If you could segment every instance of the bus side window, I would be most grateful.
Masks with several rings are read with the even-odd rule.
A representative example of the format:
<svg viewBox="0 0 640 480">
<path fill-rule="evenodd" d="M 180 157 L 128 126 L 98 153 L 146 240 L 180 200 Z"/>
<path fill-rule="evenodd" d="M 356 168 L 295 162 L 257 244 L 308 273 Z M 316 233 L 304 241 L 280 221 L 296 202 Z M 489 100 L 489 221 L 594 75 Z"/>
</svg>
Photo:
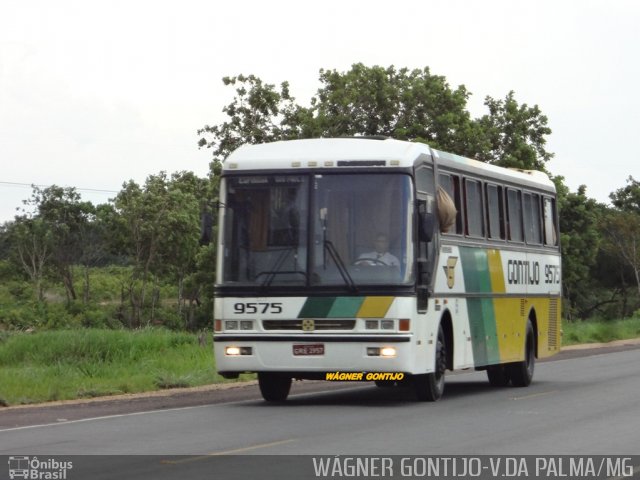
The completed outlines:
<svg viewBox="0 0 640 480">
<path fill-rule="evenodd" d="M 470 236 L 479 237 L 484 237 L 484 221 L 483 206 L 481 190 L 481 185 L 479 181 L 469 179 L 465 179 L 464 183 L 465 189 L 464 189 L 466 205 L 465 214 L 465 233 Z"/>
<path fill-rule="evenodd" d="M 457 175 L 441 174 L 439 176 L 439 185 L 443 188 L 453 201 L 457 210 L 456 222 L 455 227 L 455 231 L 449 231 L 448 233 L 461 235 L 463 231 L 461 198 L 460 183 L 460 179 Z"/>
<path fill-rule="evenodd" d="M 521 192 L 515 189 L 507 188 L 507 212 L 508 234 L 508 239 L 512 241 L 523 242 L 522 223 L 522 219 L 521 215 L 522 209 Z"/>
<path fill-rule="evenodd" d="M 502 188 L 501 186 L 486 184 L 486 197 L 488 216 L 489 238 L 503 240 L 505 239 L 504 218 L 504 214 Z"/>
<path fill-rule="evenodd" d="M 524 201 L 523 211 L 525 232 L 525 236 L 527 243 L 534 244 L 542 244 L 542 237 L 540 221 L 541 221 L 540 214 L 540 200 L 539 195 L 536 194 L 524 193 L 523 197 Z"/>
<path fill-rule="evenodd" d="M 552 198 L 544 197 L 544 206 L 543 210 L 544 222 L 544 235 L 545 245 L 552 246 L 557 246 L 558 242 L 557 234 L 555 224 L 555 202 Z"/>
</svg>

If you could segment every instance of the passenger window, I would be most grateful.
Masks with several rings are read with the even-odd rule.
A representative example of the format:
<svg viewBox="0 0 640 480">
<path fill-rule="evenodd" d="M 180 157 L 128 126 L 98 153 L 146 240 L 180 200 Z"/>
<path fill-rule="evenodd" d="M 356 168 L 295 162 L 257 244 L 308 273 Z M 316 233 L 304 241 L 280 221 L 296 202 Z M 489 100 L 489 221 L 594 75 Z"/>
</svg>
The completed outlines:
<svg viewBox="0 0 640 480">
<path fill-rule="evenodd" d="M 522 225 L 521 212 L 522 208 L 521 201 L 521 192 L 510 188 L 507 191 L 507 210 L 508 232 L 508 239 L 512 241 L 521 242 L 523 241 Z"/>
<path fill-rule="evenodd" d="M 523 195 L 524 203 L 523 214 L 524 218 L 525 236 L 527 243 L 536 244 L 542 244 L 542 237 L 540 219 L 540 204 L 539 195 L 526 193 Z"/>
<path fill-rule="evenodd" d="M 544 230 L 545 244 L 551 246 L 556 246 L 558 243 L 558 239 L 555 224 L 556 226 L 555 219 L 556 218 L 555 211 L 555 202 L 552 198 L 544 197 L 544 208 L 543 212 L 544 218 Z"/>
<path fill-rule="evenodd" d="M 467 235 L 478 237 L 484 237 L 484 224 L 483 205 L 481 191 L 481 186 L 480 182 L 473 180 L 465 179 L 465 186 L 466 214 L 465 218 L 466 232 Z"/>
<path fill-rule="evenodd" d="M 486 185 L 486 194 L 488 214 L 489 238 L 503 240 L 505 239 L 503 198 L 502 193 L 502 187 L 494 185 Z"/>
<path fill-rule="evenodd" d="M 447 233 L 462 234 L 463 231 L 462 224 L 461 191 L 460 190 L 460 180 L 458 176 L 446 174 L 439 174 L 439 181 L 440 185 L 453 201 L 457 211 L 455 226 L 455 231 L 452 230 Z"/>
</svg>

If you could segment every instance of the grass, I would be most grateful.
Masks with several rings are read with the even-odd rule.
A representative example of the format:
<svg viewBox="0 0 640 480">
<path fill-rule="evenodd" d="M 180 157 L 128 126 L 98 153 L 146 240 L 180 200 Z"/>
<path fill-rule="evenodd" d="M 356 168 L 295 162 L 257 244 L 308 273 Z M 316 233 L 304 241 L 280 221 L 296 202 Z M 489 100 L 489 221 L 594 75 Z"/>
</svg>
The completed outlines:
<svg viewBox="0 0 640 480">
<path fill-rule="evenodd" d="M 197 386 L 225 381 L 215 371 L 212 343 L 210 337 L 205 346 L 201 346 L 196 335 L 157 329 L 149 329 L 136 331 L 86 329 L 82 330 L 46 331 L 31 334 L 25 333 L 0 334 L 0 405 L 12 405 L 148 391 L 170 388 Z"/>
<path fill-rule="evenodd" d="M 640 317 L 636 314 L 633 318 L 613 321 L 593 320 L 574 322 L 563 322 L 563 338 L 562 342 L 565 346 L 578 344 L 591 343 L 601 343 L 625 339 L 636 338 L 640 337 Z"/>
<path fill-rule="evenodd" d="M 162 329 L 123 330 L 76 329 L 27 333 L 10 333 L 0 331 L 0 406 L 92 397 L 206 385 L 226 381 L 215 372 L 213 348 L 210 334 L 205 345 L 201 345 L 196 335 L 182 332 L 174 332 Z M 640 315 L 633 318 L 615 321 L 563 322 L 563 345 L 600 342 L 640 337 Z M 254 378 L 246 375 L 240 379 Z"/>
</svg>

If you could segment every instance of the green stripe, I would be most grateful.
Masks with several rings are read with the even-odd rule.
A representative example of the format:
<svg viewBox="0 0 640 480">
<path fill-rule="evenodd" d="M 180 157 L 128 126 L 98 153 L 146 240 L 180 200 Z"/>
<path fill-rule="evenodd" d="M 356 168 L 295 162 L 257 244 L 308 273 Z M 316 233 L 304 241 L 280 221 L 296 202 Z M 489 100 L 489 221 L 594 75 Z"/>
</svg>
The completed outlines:
<svg viewBox="0 0 640 480">
<path fill-rule="evenodd" d="M 464 247 L 459 248 L 462 265 L 466 293 L 480 293 L 491 292 L 491 281 L 487 253 L 484 249 Z"/>
<path fill-rule="evenodd" d="M 468 314 L 472 340 L 472 346 L 474 365 L 479 366 L 500 363 L 500 357 L 495 312 L 492 298 L 474 298 L 467 300 Z M 487 251 L 479 248 L 460 247 L 459 251 L 461 259 L 466 293 L 492 293 L 492 286 Z"/>
<path fill-rule="evenodd" d="M 330 318 L 349 317 L 355 317 L 366 297 L 337 297 L 327 316 Z"/>
<path fill-rule="evenodd" d="M 472 347 L 474 362 L 474 366 L 479 366 L 498 363 L 500 362 L 500 357 L 495 318 L 495 314 L 492 299 L 484 298 L 467 299 L 467 304 L 472 341 Z"/>
<path fill-rule="evenodd" d="M 308 297 L 297 318 L 326 318 L 332 307 L 337 297 Z"/>
</svg>

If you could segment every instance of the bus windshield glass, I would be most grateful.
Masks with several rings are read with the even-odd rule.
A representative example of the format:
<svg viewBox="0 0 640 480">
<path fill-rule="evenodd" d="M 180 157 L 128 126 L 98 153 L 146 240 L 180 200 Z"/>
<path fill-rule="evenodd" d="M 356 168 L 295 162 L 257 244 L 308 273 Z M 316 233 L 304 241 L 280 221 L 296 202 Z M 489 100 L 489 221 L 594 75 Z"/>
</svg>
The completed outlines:
<svg viewBox="0 0 640 480">
<path fill-rule="evenodd" d="M 354 291 L 364 285 L 400 285 L 413 283 L 412 210 L 412 185 L 409 175 L 397 173 L 375 174 L 356 174 L 227 176 L 224 180 L 223 220 L 222 245 L 223 253 L 221 279 L 222 283 L 266 288 L 272 286 L 342 287 Z"/>
<path fill-rule="evenodd" d="M 310 279 L 312 285 L 337 285 L 346 284 L 352 287 L 367 284 L 392 285 L 413 283 L 413 272 L 411 180 L 409 176 L 397 173 L 385 174 L 352 174 L 316 175 L 314 179 L 314 208 L 313 217 L 315 237 L 313 256 L 313 270 Z"/>
</svg>

